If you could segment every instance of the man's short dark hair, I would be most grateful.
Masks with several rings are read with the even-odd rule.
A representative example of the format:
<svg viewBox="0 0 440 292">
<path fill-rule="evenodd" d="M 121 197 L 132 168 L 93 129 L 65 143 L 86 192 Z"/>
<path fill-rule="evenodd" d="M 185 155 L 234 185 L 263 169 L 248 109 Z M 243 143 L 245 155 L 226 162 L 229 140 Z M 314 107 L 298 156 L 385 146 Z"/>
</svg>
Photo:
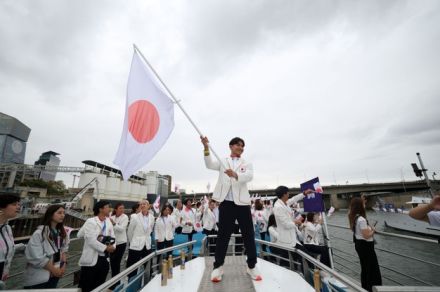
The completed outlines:
<svg viewBox="0 0 440 292">
<path fill-rule="evenodd" d="M 95 216 L 99 214 L 99 210 L 103 208 L 107 205 L 110 205 L 110 202 L 103 200 L 102 200 L 98 202 L 94 205 L 93 210 Z"/>
<path fill-rule="evenodd" d="M 280 198 L 284 195 L 287 194 L 289 189 L 285 186 L 278 186 L 275 190 L 275 194 L 276 194 L 278 198 Z"/>
<path fill-rule="evenodd" d="M 4 209 L 5 208 L 10 204 L 12 204 L 20 201 L 20 197 L 16 194 L 12 193 L 3 193 L 5 194 L 0 194 L 0 208 Z"/>
<path fill-rule="evenodd" d="M 245 143 L 243 139 L 238 137 L 233 138 L 229 143 L 229 146 L 235 145 L 241 143 L 242 143 L 244 148 L 245 144 Z"/>
<path fill-rule="evenodd" d="M 186 198 L 183 200 L 183 204 L 186 205 L 187 205 L 188 200 L 189 201 L 193 201 L 192 200 L 191 198 Z"/>
</svg>

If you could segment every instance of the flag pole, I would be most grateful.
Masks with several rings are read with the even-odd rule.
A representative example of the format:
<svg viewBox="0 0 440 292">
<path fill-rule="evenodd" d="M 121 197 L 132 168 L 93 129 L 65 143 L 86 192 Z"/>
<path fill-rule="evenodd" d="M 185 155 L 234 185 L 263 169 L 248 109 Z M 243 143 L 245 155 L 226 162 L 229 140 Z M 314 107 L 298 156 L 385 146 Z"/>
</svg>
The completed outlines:
<svg viewBox="0 0 440 292">
<path fill-rule="evenodd" d="M 327 222 L 326 215 L 325 211 L 320 213 L 323 219 L 324 227 L 324 240 L 327 244 L 327 251 L 329 254 L 330 264 L 330 268 L 334 269 L 333 253 L 330 239 L 328 231 L 328 227 Z"/>
<path fill-rule="evenodd" d="M 157 78 L 168 92 L 170 96 L 179 107 L 183 113 L 201 137 L 205 137 L 197 126 L 193 121 L 177 99 L 175 97 L 162 80 L 157 73 L 144 56 L 140 50 L 136 45 L 137 44 L 133 44 L 135 51 L 137 51 L 140 55 L 149 68 L 150 68 Z M 214 150 L 210 145 L 208 142 L 208 146 L 211 151 L 219 162 L 222 167 L 226 170 L 227 169 L 222 161 Z"/>
</svg>

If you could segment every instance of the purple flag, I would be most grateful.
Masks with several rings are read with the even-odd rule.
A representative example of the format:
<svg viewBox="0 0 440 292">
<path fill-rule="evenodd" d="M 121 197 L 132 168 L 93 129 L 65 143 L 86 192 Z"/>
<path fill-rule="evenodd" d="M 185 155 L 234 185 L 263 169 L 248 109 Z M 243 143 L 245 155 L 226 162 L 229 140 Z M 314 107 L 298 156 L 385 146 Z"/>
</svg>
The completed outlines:
<svg viewBox="0 0 440 292">
<path fill-rule="evenodd" d="M 322 194 L 323 190 L 319 182 L 319 178 L 317 177 L 313 179 L 303 183 L 299 186 L 301 187 L 301 191 L 303 192 L 308 189 L 312 189 L 316 192 L 305 197 L 303 201 L 304 203 L 304 211 L 307 212 L 323 212 L 324 210 L 324 205 L 323 198 Z"/>
</svg>

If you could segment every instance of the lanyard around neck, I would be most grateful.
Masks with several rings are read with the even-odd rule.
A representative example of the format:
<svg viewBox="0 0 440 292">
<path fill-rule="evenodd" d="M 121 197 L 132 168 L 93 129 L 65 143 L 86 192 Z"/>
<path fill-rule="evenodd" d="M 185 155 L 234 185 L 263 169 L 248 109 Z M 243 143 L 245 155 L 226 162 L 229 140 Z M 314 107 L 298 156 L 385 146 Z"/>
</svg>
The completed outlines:
<svg viewBox="0 0 440 292">
<path fill-rule="evenodd" d="M 11 240 L 11 237 L 6 227 L 7 224 L 4 224 L 0 226 L 0 233 L 2 237 L 5 247 L 6 247 L 4 251 L 5 251 L 5 261 L 7 261 L 7 257 L 9 253 L 10 249 L 7 238 L 5 236 L 3 230 L 5 230 L 7 234 L 9 239 Z M 3 245 L 2 248 L 3 250 Z"/>
</svg>

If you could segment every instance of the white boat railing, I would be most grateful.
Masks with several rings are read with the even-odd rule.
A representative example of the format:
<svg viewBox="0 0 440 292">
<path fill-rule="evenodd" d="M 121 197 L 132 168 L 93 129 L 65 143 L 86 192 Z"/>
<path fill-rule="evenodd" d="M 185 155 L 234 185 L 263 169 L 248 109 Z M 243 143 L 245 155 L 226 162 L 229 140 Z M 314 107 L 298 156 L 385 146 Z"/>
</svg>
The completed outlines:
<svg viewBox="0 0 440 292">
<path fill-rule="evenodd" d="M 126 291 L 126 286 L 130 285 L 130 281 L 124 282 L 125 279 L 133 272 L 143 268 L 144 265 L 147 265 L 143 273 L 147 278 L 142 277 L 142 286 L 149 281 L 151 276 L 150 272 L 156 265 L 153 264 L 153 260 L 159 257 L 161 258 L 163 254 L 176 250 L 180 250 L 186 248 L 189 250 L 188 254 L 188 258 L 191 259 L 193 247 L 198 241 L 194 240 L 189 242 L 163 249 L 153 252 L 147 256 L 113 277 L 104 283 L 91 291 L 96 292 L 106 291 L 112 287 L 112 286 L 121 281 L 123 286 L 120 289 L 120 291 Z M 177 258 L 173 258 L 173 261 L 180 259 L 180 257 L 175 257 Z"/>
<path fill-rule="evenodd" d="M 414 286 L 409 286 L 405 287 L 399 286 L 376 286 L 378 287 L 373 287 L 373 292 L 439 292 L 439 288 L 437 287 Z"/>
<path fill-rule="evenodd" d="M 419 283 L 430 287 L 434 287 L 440 292 L 440 288 L 426 279 L 424 280 L 407 273 L 407 271 L 395 266 L 379 263 L 380 268 L 391 272 L 396 275 L 410 279 L 415 283 Z M 352 255 L 351 253 L 341 249 L 333 247 L 335 253 L 332 255 L 340 260 L 338 264 L 348 270 L 350 270 L 360 274 L 360 272 L 357 268 L 353 269 L 352 263 L 359 263 L 359 259 L 349 259 Z M 410 255 L 406 253 L 396 252 L 380 246 L 375 246 L 375 250 L 382 252 L 386 254 L 390 254 L 408 260 L 408 259 L 428 265 L 432 267 L 432 269 L 436 269 L 440 268 L 440 263 L 418 258 Z M 417 241 L 438 244 L 438 240 L 417 237 L 386 232 L 376 231 L 377 234 L 384 236 L 388 236 L 402 238 Z M 383 278 L 395 284 L 402 285 L 399 281 L 389 276 L 382 275 Z M 332 237 L 336 239 L 350 243 L 352 243 L 352 239 L 348 239 L 334 235 Z M 329 226 L 350 230 L 347 226 L 329 224 Z M 400 287 L 407 287 L 405 286 L 397 286 Z M 419 287 L 426 287 L 424 286 L 416 286 Z M 409 290 L 412 291 L 419 291 L 417 290 Z"/>
<path fill-rule="evenodd" d="M 409 239 L 417 241 L 435 243 L 439 243 L 439 240 L 432 239 L 406 235 L 393 233 L 381 231 L 376 230 L 375 233 L 386 236 L 396 237 L 400 238 Z M 328 226 L 330 226 L 345 229 L 351 229 L 348 227 L 343 225 L 333 224 L 329 224 L 328 222 Z"/>
</svg>

